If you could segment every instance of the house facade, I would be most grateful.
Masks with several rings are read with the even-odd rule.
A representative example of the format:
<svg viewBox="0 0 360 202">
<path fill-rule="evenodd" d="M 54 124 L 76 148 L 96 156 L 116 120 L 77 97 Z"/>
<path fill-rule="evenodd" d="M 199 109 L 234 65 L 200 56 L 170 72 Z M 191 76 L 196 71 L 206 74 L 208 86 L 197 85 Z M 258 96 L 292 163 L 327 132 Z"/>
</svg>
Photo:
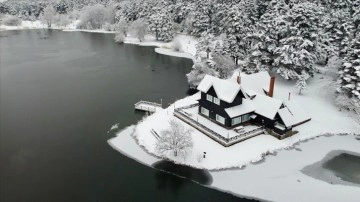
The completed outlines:
<svg viewBox="0 0 360 202">
<path fill-rule="evenodd" d="M 279 99 L 273 98 L 275 83 L 275 77 L 271 78 L 267 72 L 261 72 L 250 75 L 235 73 L 231 79 L 225 80 L 206 75 L 197 88 L 201 93 L 201 97 L 198 101 L 199 104 L 198 113 L 219 125 L 229 129 L 234 128 L 246 123 L 254 123 L 271 129 L 279 134 L 283 134 L 291 130 L 294 125 L 308 121 L 310 118 L 303 113 L 301 109 L 288 104 Z"/>
</svg>

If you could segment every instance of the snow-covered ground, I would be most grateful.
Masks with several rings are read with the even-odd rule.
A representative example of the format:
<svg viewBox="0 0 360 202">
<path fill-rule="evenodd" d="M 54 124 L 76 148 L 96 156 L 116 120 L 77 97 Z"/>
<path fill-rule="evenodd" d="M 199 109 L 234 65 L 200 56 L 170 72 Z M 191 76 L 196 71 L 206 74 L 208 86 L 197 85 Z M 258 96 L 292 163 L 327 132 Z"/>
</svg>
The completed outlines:
<svg viewBox="0 0 360 202">
<path fill-rule="evenodd" d="M 328 87 L 332 82 L 331 78 L 318 74 L 309 83 L 308 90 L 301 95 L 298 95 L 297 90 L 293 87 L 293 83 L 278 78 L 275 86 L 274 97 L 283 100 L 287 100 L 290 92 L 292 101 L 296 101 L 302 108 L 313 120 L 292 129 L 300 132 L 295 135 L 283 140 L 279 140 L 269 135 L 260 135 L 239 143 L 230 147 L 226 148 L 209 138 L 202 133 L 194 129 L 192 137 L 194 143 L 193 147 L 185 159 L 179 156 L 177 158 L 171 155 L 167 156 L 176 163 L 188 165 L 199 168 L 203 168 L 211 170 L 237 167 L 241 167 L 250 163 L 261 160 L 265 153 L 272 153 L 280 149 L 290 147 L 301 140 L 308 139 L 320 135 L 330 133 L 334 134 L 343 133 L 360 133 L 360 125 L 351 118 L 350 114 L 344 111 L 339 111 L 337 107 L 333 104 L 331 91 Z M 175 108 L 195 104 L 200 94 L 195 95 L 179 100 L 168 108 L 158 112 L 148 117 L 137 125 L 135 129 L 135 136 L 139 144 L 143 147 L 150 153 L 156 155 L 155 145 L 157 140 L 149 131 L 154 130 L 159 133 L 169 126 L 168 122 L 171 118 L 177 120 L 187 127 L 192 128 L 172 115 Z M 198 159 L 203 152 L 207 152 L 206 159 Z"/>
<path fill-rule="evenodd" d="M 279 151 L 273 155 L 268 155 L 260 162 L 252 164 L 248 164 L 245 168 L 216 171 L 209 171 L 213 179 L 213 183 L 209 187 L 237 195 L 273 201 L 282 201 L 286 202 L 291 201 L 325 201 L 329 202 L 336 201 L 358 201 L 359 198 L 360 188 L 356 186 L 336 185 L 310 177 L 302 173 L 303 168 L 321 160 L 330 152 L 336 150 L 344 150 L 360 153 L 360 136 L 348 135 L 344 136 L 338 135 L 331 136 L 321 136 L 297 143 L 289 149 L 284 149 Z M 161 159 L 147 153 L 142 148 L 138 146 L 133 137 L 135 126 L 130 126 L 108 141 L 111 146 L 123 154 L 145 165 L 150 166 Z"/>
<path fill-rule="evenodd" d="M 194 56 L 196 52 L 195 46 L 197 42 L 196 38 L 185 35 L 179 34 L 174 37 L 180 42 L 181 46 L 180 51 L 175 51 L 172 46 L 172 44 L 170 41 L 169 43 L 156 41 L 154 36 L 149 35 L 145 36 L 145 40 L 141 42 L 137 38 L 129 36 L 125 38 L 124 43 L 137 45 L 144 46 L 156 46 L 155 51 L 160 54 L 179 57 L 189 58 L 194 60 Z M 21 25 L 17 26 L 12 26 L 0 25 L 0 31 L 12 30 L 35 29 L 46 29 L 47 25 L 38 20 L 36 21 L 22 21 Z M 77 24 L 81 21 L 77 20 L 72 22 L 66 26 L 60 26 L 53 24 L 51 29 L 57 29 L 69 32 L 72 31 L 78 31 L 95 33 L 99 33 L 114 34 L 116 31 L 107 31 L 103 29 L 91 30 L 81 29 L 77 29 Z"/>
</svg>

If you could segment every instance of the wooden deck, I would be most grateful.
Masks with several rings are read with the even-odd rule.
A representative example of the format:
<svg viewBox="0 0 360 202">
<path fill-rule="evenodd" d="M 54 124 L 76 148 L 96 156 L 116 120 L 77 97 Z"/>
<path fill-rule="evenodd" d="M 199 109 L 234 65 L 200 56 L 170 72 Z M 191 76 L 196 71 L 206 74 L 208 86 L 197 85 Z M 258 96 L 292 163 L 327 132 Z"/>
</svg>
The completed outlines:
<svg viewBox="0 0 360 202">
<path fill-rule="evenodd" d="M 142 101 L 137 102 L 134 106 L 136 110 L 146 111 L 149 112 L 153 113 L 162 109 L 162 104 L 157 103 L 153 102 L 146 101 L 140 100 Z"/>
</svg>

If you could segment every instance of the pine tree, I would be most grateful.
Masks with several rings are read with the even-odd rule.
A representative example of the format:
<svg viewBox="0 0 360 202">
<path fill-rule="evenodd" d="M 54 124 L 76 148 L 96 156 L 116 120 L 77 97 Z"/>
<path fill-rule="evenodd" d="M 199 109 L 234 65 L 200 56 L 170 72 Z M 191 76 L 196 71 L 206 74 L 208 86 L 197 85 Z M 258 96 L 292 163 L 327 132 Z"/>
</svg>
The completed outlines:
<svg viewBox="0 0 360 202">
<path fill-rule="evenodd" d="M 196 56 L 195 54 L 196 59 L 200 60 L 208 59 L 210 58 L 210 54 L 215 50 L 217 40 L 214 35 L 206 32 L 203 32 L 198 40 L 198 42 L 196 45 Z"/>
<path fill-rule="evenodd" d="M 159 12 L 157 13 L 152 15 L 149 19 L 149 28 L 152 33 L 155 34 L 157 40 L 167 42 L 172 40 L 174 35 L 173 30 L 171 18 L 170 18 L 168 13 L 163 12 Z"/>
<path fill-rule="evenodd" d="M 357 100 L 357 102 L 360 102 L 360 34 L 357 34 L 356 38 L 353 40 L 349 49 L 348 53 L 345 58 L 344 58 L 342 67 L 341 67 L 339 72 L 340 78 L 341 91 L 342 91 L 347 94 L 350 98 Z"/>
<path fill-rule="evenodd" d="M 237 66 L 239 59 L 244 59 L 247 53 L 249 46 L 248 41 L 246 41 L 246 37 L 251 33 L 253 27 L 250 19 L 249 18 L 240 7 L 241 6 L 237 5 L 230 8 L 227 16 L 223 20 L 221 24 L 223 24 L 225 32 L 227 36 L 225 40 L 228 46 L 229 52 L 231 57 L 234 59 Z"/>
<path fill-rule="evenodd" d="M 323 11 L 322 8 L 317 5 L 306 2 L 305 3 L 295 4 L 283 17 L 284 21 L 284 25 L 286 28 L 286 32 L 281 34 L 283 38 L 279 42 L 275 51 L 276 56 L 274 60 L 274 64 L 277 68 L 277 72 L 286 79 L 296 79 L 304 70 L 307 75 L 313 76 L 314 70 L 313 65 L 316 61 L 317 51 L 316 43 L 318 39 L 318 29 Z"/>
<path fill-rule="evenodd" d="M 300 95 L 302 92 L 302 91 L 306 90 L 307 86 L 306 79 L 307 81 L 308 77 L 306 74 L 300 74 L 302 75 L 298 76 L 298 79 L 296 83 L 296 87 L 298 88 L 299 92 Z"/>
</svg>

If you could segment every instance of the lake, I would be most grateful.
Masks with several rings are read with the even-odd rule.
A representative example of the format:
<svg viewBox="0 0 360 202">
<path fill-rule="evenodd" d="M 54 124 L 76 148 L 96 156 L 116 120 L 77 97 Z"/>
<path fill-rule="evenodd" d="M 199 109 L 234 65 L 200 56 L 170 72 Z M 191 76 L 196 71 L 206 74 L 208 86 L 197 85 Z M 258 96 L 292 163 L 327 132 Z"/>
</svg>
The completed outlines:
<svg viewBox="0 0 360 202">
<path fill-rule="evenodd" d="M 184 179 L 140 164 L 114 150 L 107 144 L 107 140 L 114 136 L 114 132 L 107 133 L 112 125 L 118 123 L 121 129 L 142 119 L 143 113 L 134 112 L 134 103 L 143 100 L 160 102 L 161 98 L 165 107 L 177 99 L 186 96 L 188 89 L 185 74 L 191 70 L 192 60 L 161 55 L 154 52 L 154 48 L 114 43 L 112 34 L 73 32 L 66 32 L 51 30 L 0 31 L 0 156 L 1 160 L 0 201 L 173 201 L 249 201 L 218 191 L 204 187 L 188 179 Z"/>
</svg>

